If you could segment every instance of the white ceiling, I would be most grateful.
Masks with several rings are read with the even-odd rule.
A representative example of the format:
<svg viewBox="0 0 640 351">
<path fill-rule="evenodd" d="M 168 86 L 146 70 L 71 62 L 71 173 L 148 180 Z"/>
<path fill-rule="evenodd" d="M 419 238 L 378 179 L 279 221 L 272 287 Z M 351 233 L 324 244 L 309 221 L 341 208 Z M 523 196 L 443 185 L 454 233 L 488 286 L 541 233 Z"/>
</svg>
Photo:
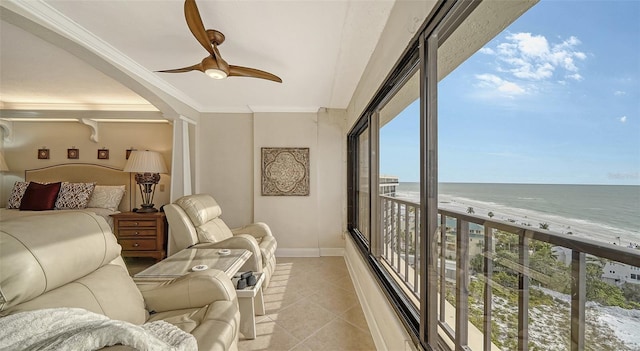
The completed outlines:
<svg viewBox="0 0 640 351">
<path fill-rule="evenodd" d="M 283 79 L 282 84 L 260 79 L 233 77 L 222 81 L 214 80 L 197 71 L 178 74 L 156 73 L 152 71 L 188 66 L 200 62 L 207 54 L 188 30 L 183 14 L 183 1 L 66 1 L 42 0 L 36 7 L 54 18 L 61 15 L 72 32 L 90 32 L 92 39 L 70 38 L 86 47 L 93 48 L 106 44 L 109 49 L 97 52 L 108 61 L 111 56 L 131 67 L 142 68 L 136 79 L 144 84 L 153 84 L 198 112 L 283 111 L 313 111 L 320 107 L 346 108 L 380 36 L 393 5 L 392 0 L 286 1 L 197 1 L 205 27 L 223 32 L 227 39 L 219 48 L 223 57 L 231 64 L 261 69 L 277 75 Z M 133 91 L 137 88 L 124 80 L 124 85 L 93 67 L 105 68 L 93 62 L 87 62 L 21 28 L 29 28 L 12 19 L 13 25 L 4 20 L 0 24 L 0 100 L 3 109 L 51 109 L 56 106 L 66 109 L 149 110 L 148 102 Z"/>
</svg>

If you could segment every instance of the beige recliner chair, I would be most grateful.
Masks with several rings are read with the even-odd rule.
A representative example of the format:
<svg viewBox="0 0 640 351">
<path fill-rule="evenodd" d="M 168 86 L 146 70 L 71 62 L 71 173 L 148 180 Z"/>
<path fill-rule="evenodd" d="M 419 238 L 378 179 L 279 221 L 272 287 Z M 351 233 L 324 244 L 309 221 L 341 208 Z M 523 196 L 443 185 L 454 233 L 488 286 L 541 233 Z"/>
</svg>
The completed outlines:
<svg viewBox="0 0 640 351">
<path fill-rule="evenodd" d="M 199 350 L 237 350 L 240 313 L 235 288 L 224 272 L 212 270 L 191 273 L 177 279 L 154 285 L 137 286 L 129 275 L 120 254 L 121 249 L 105 220 L 91 213 L 75 211 L 63 212 L 58 214 L 36 215 L 8 220 L 0 222 L 0 317 L 20 312 L 62 307 L 80 308 L 118 320 L 140 325 L 149 322 L 164 320 L 195 336 Z M 129 347 L 114 346 L 119 350 L 133 350 Z"/>
<path fill-rule="evenodd" d="M 275 254 L 277 243 L 268 226 L 264 223 L 258 223 L 250 224 L 240 228 L 230 229 L 220 217 L 222 213 L 221 208 L 212 196 L 205 194 L 198 194 L 181 197 L 172 204 L 165 205 L 164 209 L 170 229 L 169 253 L 172 254 L 189 247 L 243 249 L 249 250 L 253 255 L 240 270 L 245 271 L 263 272 L 265 276 L 264 287 L 268 286 L 276 264 Z"/>
</svg>

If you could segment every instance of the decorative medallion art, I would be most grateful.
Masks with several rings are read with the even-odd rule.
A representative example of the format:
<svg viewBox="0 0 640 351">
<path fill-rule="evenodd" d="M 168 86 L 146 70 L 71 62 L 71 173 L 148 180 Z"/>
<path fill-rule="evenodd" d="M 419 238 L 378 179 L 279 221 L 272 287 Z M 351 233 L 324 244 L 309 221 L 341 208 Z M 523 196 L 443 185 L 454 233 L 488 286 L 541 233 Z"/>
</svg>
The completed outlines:
<svg viewBox="0 0 640 351">
<path fill-rule="evenodd" d="M 309 174 L 309 148 L 270 148 L 262 147 L 262 170 L 261 183 L 263 196 L 308 196 L 310 187 Z"/>
</svg>

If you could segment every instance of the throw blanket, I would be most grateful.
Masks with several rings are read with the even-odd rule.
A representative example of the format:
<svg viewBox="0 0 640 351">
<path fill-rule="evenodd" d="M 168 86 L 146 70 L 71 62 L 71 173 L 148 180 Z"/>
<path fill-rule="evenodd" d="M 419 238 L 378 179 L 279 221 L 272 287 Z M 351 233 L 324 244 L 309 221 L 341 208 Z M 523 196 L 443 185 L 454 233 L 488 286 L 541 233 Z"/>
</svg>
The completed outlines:
<svg viewBox="0 0 640 351">
<path fill-rule="evenodd" d="M 169 350 L 184 351 L 197 350 L 197 344 L 195 338 L 172 324 L 162 321 L 156 321 L 139 326 L 123 321 L 113 320 L 103 315 L 98 314 L 79 308 L 54 308 L 19 313 L 0 318 L 0 350 L 94 350 L 118 344 L 129 346 L 139 350 Z"/>
</svg>

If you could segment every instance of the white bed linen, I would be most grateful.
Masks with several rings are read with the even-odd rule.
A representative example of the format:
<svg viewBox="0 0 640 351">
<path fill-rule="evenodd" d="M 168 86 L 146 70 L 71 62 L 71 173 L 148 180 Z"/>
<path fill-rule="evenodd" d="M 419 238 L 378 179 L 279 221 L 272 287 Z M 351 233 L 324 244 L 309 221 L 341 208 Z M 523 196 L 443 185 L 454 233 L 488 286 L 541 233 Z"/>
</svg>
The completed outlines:
<svg viewBox="0 0 640 351">
<path fill-rule="evenodd" d="M 68 211 L 80 211 L 91 212 L 105 219 L 111 228 L 113 233 L 114 225 L 113 218 L 109 216 L 112 214 L 119 213 L 121 211 L 114 211 L 109 209 L 101 208 L 87 208 L 83 209 L 63 210 L 30 211 L 21 211 L 17 209 L 12 209 L 0 208 L 0 221 L 8 220 L 8 219 L 35 215 L 50 214 L 64 213 Z"/>
</svg>

